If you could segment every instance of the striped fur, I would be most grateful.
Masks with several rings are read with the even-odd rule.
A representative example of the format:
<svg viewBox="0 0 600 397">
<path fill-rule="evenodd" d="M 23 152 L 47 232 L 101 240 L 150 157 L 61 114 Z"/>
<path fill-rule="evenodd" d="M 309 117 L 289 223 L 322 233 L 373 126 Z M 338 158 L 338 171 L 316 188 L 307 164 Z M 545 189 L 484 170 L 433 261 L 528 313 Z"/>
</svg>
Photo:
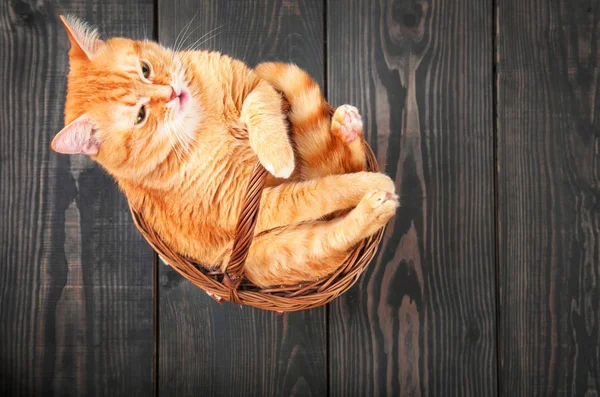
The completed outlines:
<svg viewBox="0 0 600 397">
<path fill-rule="evenodd" d="M 323 277 L 336 270 L 355 244 L 381 227 L 394 215 L 397 204 L 393 181 L 385 175 L 365 172 L 365 157 L 361 134 L 347 143 L 342 136 L 348 108 L 340 107 L 335 113 L 323 97 L 318 85 L 296 65 L 264 62 L 253 70 L 239 61 L 215 52 L 197 51 L 176 52 L 152 42 L 115 38 L 95 43 L 93 52 L 81 50 L 79 41 L 87 42 L 84 35 L 94 30 L 70 18 L 64 21 L 71 34 L 70 68 L 65 113 L 65 123 L 76 122 L 83 114 L 93 125 L 93 138 L 100 150 L 90 156 L 113 175 L 130 202 L 175 250 L 211 268 L 221 267 L 226 263 L 243 194 L 256 157 L 272 174 L 265 189 L 255 237 L 246 265 L 247 277 L 258 286 L 293 284 Z M 191 98 L 177 110 L 170 107 L 171 87 L 174 83 L 188 90 Z M 139 125 L 134 124 L 141 102 L 147 106 L 147 118 Z M 152 72 L 147 80 L 139 74 L 142 60 L 151 65 Z"/>
</svg>

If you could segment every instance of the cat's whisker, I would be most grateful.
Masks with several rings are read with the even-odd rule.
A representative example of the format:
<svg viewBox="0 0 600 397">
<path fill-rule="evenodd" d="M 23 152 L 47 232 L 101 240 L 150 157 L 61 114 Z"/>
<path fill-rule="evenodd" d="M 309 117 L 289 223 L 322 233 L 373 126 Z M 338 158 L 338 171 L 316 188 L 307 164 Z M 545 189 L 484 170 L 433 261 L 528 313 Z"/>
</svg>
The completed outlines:
<svg viewBox="0 0 600 397">
<path fill-rule="evenodd" d="M 195 137 L 194 136 L 186 135 L 187 138 L 186 138 L 188 142 L 188 145 L 192 143 L 195 144 L 197 143 L 197 141 Z M 182 128 L 183 130 L 183 127 Z"/>
<path fill-rule="evenodd" d="M 182 148 L 181 149 L 181 144 L 178 142 L 176 138 L 174 138 L 174 140 L 173 147 L 176 154 L 179 162 L 182 163 L 183 163 L 185 155 Z"/>
<path fill-rule="evenodd" d="M 197 43 L 195 43 L 189 48 L 186 50 L 192 51 L 196 51 L 201 49 L 200 47 L 211 40 L 217 37 L 220 33 L 221 32 L 209 37 L 201 42 Z"/>
<path fill-rule="evenodd" d="M 179 142 L 183 152 L 187 155 L 189 156 L 191 153 L 191 149 L 189 146 L 189 142 L 186 142 L 186 141 L 185 137 L 180 134 L 181 127 L 182 127 L 181 123 L 178 123 L 173 130 L 176 137 Z"/>
<path fill-rule="evenodd" d="M 216 37 L 221 33 L 217 31 L 217 33 L 201 41 L 198 40 L 185 49 L 185 51 L 196 51 L 200 50 L 200 46 L 208 42 Z"/>
<path fill-rule="evenodd" d="M 174 75 L 185 76 L 187 69 L 183 64 L 181 59 L 180 56 L 175 53 L 171 53 L 171 63 L 176 65 L 175 66 L 175 70 L 176 68 Z M 182 69 L 185 69 L 183 73 Z"/>
<path fill-rule="evenodd" d="M 171 123 L 172 122 L 168 121 L 165 124 L 165 129 L 169 138 L 173 151 L 175 154 L 179 162 L 182 162 L 182 158 L 181 158 L 177 149 L 177 146 L 174 140 L 173 136 L 171 132 Z"/>
<path fill-rule="evenodd" d="M 179 74 L 181 74 L 181 70 L 183 66 L 182 63 L 181 59 L 178 57 L 176 58 L 174 58 L 174 62 L 176 63 Z"/>
<path fill-rule="evenodd" d="M 180 119 L 169 120 L 170 131 L 172 131 L 175 138 L 179 144 L 182 152 L 187 156 L 191 155 L 192 151 L 191 144 L 196 142 L 194 137 L 189 135 L 185 131 L 185 120 Z"/>
<path fill-rule="evenodd" d="M 189 139 L 181 138 L 186 142 L 183 142 L 184 148 L 184 150 L 189 157 L 192 153 L 191 143 Z"/>
<path fill-rule="evenodd" d="M 178 131 L 178 124 L 170 120 L 169 125 L 169 130 L 170 134 L 173 138 L 173 147 L 176 152 L 178 156 L 179 161 L 182 162 L 187 155 L 185 146 L 177 131 Z"/>
<path fill-rule="evenodd" d="M 185 43 L 200 27 L 200 24 L 193 29 L 192 30 L 186 29 L 186 31 L 181 37 L 181 38 L 174 51 L 176 53 L 181 51 Z M 190 22 L 190 25 L 193 20 L 194 20 L 197 13 L 194 17 Z"/>
<path fill-rule="evenodd" d="M 219 30 L 225 26 L 226 26 L 226 23 L 225 23 L 216 27 L 202 35 L 198 40 L 200 40 L 211 34 L 216 31 Z"/>
<path fill-rule="evenodd" d="M 200 26 L 197 26 L 186 35 L 186 37 L 181 40 L 180 44 L 180 48 L 176 50 L 178 51 L 177 52 L 181 51 L 181 49 L 186 41 L 198 30 Z"/>
<path fill-rule="evenodd" d="M 221 32 L 217 31 L 219 30 L 226 25 L 224 24 L 221 25 L 213 29 L 202 36 L 189 46 L 188 46 L 186 50 L 196 50 L 197 46 L 201 45 L 214 38 L 218 36 Z M 210 36 L 203 41 L 202 40 L 206 37 L 216 31 L 218 32 L 211 36 Z"/>
<path fill-rule="evenodd" d="M 182 34 L 186 35 L 185 34 L 184 31 L 187 31 L 196 17 L 199 11 L 198 9 L 196 13 L 194 16 L 182 29 L 177 36 L 174 43 L 174 52 L 178 52 L 179 50 L 178 45 L 178 41 L 181 36 L 182 40 L 179 44 L 180 47 L 184 42 Z"/>
<path fill-rule="evenodd" d="M 183 153 L 185 152 L 184 147 L 184 146 L 178 133 L 178 128 L 177 130 L 176 125 L 174 125 L 171 130 L 173 133 L 174 138 L 182 152 Z"/>
<path fill-rule="evenodd" d="M 178 148 L 177 142 L 173 141 L 172 146 L 177 158 L 179 163 L 182 163 L 183 161 L 183 155 Z"/>
<path fill-rule="evenodd" d="M 180 44 L 180 49 L 183 44 L 191 35 L 192 34 L 199 28 L 200 24 L 199 25 L 195 27 L 192 31 L 188 33 L 184 39 L 183 38 Z M 198 9 L 192 18 L 189 24 L 189 26 L 192 26 L 192 24 L 195 20 L 199 13 L 200 9 Z"/>
</svg>

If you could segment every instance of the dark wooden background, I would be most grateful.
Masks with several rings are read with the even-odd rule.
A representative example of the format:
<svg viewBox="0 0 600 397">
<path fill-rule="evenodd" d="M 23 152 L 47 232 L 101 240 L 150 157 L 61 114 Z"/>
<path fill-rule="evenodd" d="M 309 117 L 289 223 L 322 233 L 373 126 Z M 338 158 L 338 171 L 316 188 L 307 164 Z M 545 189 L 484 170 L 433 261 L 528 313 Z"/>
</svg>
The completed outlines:
<svg viewBox="0 0 600 397">
<path fill-rule="evenodd" d="M 0 6 L 0 394 L 4 396 L 469 396 L 599 396 L 600 376 L 600 3 L 590 0 L 30 0 L 2 0 Z M 103 34 L 155 39 L 170 46 L 189 21 L 187 44 L 219 50 L 254 64 L 267 60 L 294 61 L 307 70 L 322 86 L 332 104 L 354 103 L 364 116 L 368 138 L 386 172 L 396 179 L 403 205 L 384 238 L 377 257 L 353 289 L 326 307 L 282 316 L 230 304 L 219 305 L 157 259 L 132 224 L 126 202 L 108 175 L 84 156 L 59 156 L 48 149 L 50 140 L 63 124 L 62 112 L 66 85 L 68 39 L 56 15 L 71 12 L 99 26 Z"/>
</svg>

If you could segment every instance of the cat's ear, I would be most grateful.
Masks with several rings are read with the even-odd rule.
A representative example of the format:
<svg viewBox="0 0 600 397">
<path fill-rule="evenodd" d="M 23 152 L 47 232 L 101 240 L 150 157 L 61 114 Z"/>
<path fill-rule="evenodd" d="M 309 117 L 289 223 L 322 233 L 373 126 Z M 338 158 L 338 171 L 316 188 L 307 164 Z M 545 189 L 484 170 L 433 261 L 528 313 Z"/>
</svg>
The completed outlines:
<svg viewBox="0 0 600 397">
<path fill-rule="evenodd" d="M 93 123 L 86 114 L 84 114 L 65 126 L 53 139 L 50 145 L 51 149 L 59 153 L 68 154 L 83 154 L 90 155 L 97 154 L 99 146 L 95 136 L 97 129 Z"/>
<path fill-rule="evenodd" d="M 60 18 L 63 23 L 69 37 L 72 48 L 72 54 L 76 56 L 84 56 L 89 59 L 104 45 L 103 41 L 99 39 L 99 35 L 98 30 L 85 22 L 73 16 L 69 15 L 65 16 L 61 15 Z"/>
</svg>

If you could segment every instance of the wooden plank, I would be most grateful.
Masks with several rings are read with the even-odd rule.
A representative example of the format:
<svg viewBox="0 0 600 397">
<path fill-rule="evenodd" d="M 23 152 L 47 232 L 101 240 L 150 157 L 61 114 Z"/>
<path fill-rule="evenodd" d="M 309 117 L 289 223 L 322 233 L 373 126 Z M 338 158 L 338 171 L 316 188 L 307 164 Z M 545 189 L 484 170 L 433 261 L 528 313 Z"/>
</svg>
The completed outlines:
<svg viewBox="0 0 600 397">
<path fill-rule="evenodd" d="M 159 395 L 244 396 L 276 396 L 299 395 L 325 396 L 326 392 L 326 329 L 324 308 L 281 316 L 247 307 L 241 308 L 232 304 L 218 305 L 203 292 L 166 266 L 161 265 L 159 290 L 160 302 Z M 184 47 L 207 35 L 201 42 L 201 48 L 218 50 L 243 60 L 251 65 L 268 60 L 294 61 L 304 68 L 319 82 L 323 82 L 323 8 L 318 2 L 293 2 L 277 0 L 240 0 L 224 2 L 216 0 L 197 2 L 189 0 L 179 2 L 175 8 L 170 1 L 160 0 L 159 5 L 159 40 L 166 45 L 174 45 L 177 35 L 194 16 Z"/>
<path fill-rule="evenodd" d="M 600 394 L 600 287 L 598 280 L 600 269 L 600 86 L 600 5 L 596 2 L 509 0 L 498 3 L 498 98 L 500 261 L 502 390 L 506 396 L 592 396 Z"/>
<path fill-rule="evenodd" d="M 495 275 L 493 111 L 492 24 L 492 3 L 473 0 L 427 2 L 345 0 L 328 3 L 328 84 L 330 101 L 336 106 L 347 102 L 356 104 L 363 115 L 369 140 L 386 171 L 395 178 L 403 205 L 387 231 L 377 257 L 354 288 L 330 306 L 330 390 L 332 396 L 493 396 L 497 395 L 495 327 Z"/>
<path fill-rule="evenodd" d="M 55 9 L 52 2 L 28 2 L 39 6 L 24 14 L 27 19 L 23 21 L 10 4 L 25 5 L 21 2 L 0 2 L 0 82 L 4 99 L 0 103 L 0 356 L 0 394 L 10 396 L 43 395 L 69 396 L 74 395 L 149 395 L 152 391 L 153 342 L 152 321 L 152 252 L 133 227 L 125 200 L 111 179 L 99 167 L 83 156 L 58 155 L 49 149 L 49 141 L 62 126 L 69 44 L 67 36 L 57 17 L 57 13 L 73 13 L 101 26 L 106 33 L 131 35 L 141 37 L 144 30 L 151 32 L 152 4 L 150 0 L 61 1 L 61 9 Z"/>
</svg>

